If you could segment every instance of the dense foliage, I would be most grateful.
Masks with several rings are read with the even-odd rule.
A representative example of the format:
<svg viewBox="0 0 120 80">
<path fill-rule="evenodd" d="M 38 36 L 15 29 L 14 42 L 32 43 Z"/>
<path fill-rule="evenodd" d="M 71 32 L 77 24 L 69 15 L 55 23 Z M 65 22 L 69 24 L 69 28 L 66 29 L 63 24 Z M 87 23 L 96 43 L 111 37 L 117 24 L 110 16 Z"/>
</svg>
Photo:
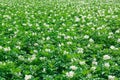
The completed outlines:
<svg viewBox="0 0 120 80">
<path fill-rule="evenodd" d="M 0 80 L 120 80 L 120 0 L 0 0 Z"/>
</svg>

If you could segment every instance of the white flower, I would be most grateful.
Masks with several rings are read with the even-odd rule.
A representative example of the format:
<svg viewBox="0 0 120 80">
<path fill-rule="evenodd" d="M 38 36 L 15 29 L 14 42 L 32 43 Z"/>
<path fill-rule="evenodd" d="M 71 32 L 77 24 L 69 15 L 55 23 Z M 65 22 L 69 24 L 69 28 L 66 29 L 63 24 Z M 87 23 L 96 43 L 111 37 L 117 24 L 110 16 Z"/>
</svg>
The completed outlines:
<svg viewBox="0 0 120 80">
<path fill-rule="evenodd" d="M 75 66 L 70 66 L 70 69 L 75 70 L 78 68 Z"/>
<path fill-rule="evenodd" d="M 46 68 L 43 68 L 42 72 L 46 72 Z"/>
<path fill-rule="evenodd" d="M 110 35 L 108 37 L 109 39 L 114 37 Z"/>
<path fill-rule="evenodd" d="M 38 53 L 38 51 L 37 50 L 33 50 L 34 53 Z"/>
<path fill-rule="evenodd" d="M 33 32 L 32 34 L 33 36 L 38 34 Z"/>
<path fill-rule="evenodd" d="M 94 30 L 96 29 L 92 27 L 91 29 Z"/>
<path fill-rule="evenodd" d="M 21 49 L 21 47 L 20 46 L 16 46 L 17 49 Z"/>
<path fill-rule="evenodd" d="M 21 45 L 21 42 L 17 42 L 17 44 Z"/>
<path fill-rule="evenodd" d="M 98 63 L 95 61 L 92 62 L 93 65 L 97 65 Z"/>
<path fill-rule="evenodd" d="M 38 59 L 43 60 L 47 59 L 45 58 L 47 57 L 41 57 Z"/>
<path fill-rule="evenodd" d="M 32 61 L 37 57 L 35 56 L 37 55 L 33 54 L 30 60 Z"/>
<path fill-rule="evenodd" d="M 109 63 L 105 63 L 104 66 L 108 68 L 110 67 L 110 64 Z"/>
<path fill-rule="evenodd" d="M 120 30 L 116 30 L 115 33 L 120 33 Z"/>
<path fill-rule="evenodd" d="M 94 66 L 90 68 L 92 69 L 90 70 L 95 71 L 96 67 Z"/>
<path fill-rule="evenodd" d="M 64 36 L 65 39 L 70 39 L 72 37 L 68 36 Z"/>
<path fill-rule="evenodd" d="M 1 64 L 2 64 L 1 60 L 0 63 Z"/>
<path fill-rule="evenodd" d="M 79 22 L 80 20 L 80 18 L 79 17 L 75 17 L 75 22 Z"/>
<path fill-rule="evenodd" d="M 71 61 L 72 62 L 76 62 L 78 60 L 76 58 L 72 58 Z"/>
<path fill-rule="evenodd" d="M 85 61 L 80 61 L 79 63 L 80 65 L 84 65 L 85 63 Z"/>
<path fill-rule="evenodd" d="M 92 38 L 90 39 L 89 40 L 90 43 L 94 43 L 94 41 Z"/>
<path fill-rule="evenodd" d="M 97 30 L 103 29 L 103 27 L 98 27 Z"/>
<path fill-rule="evenodd" d="M 22 75 L 21 72 L 15 73 L 17 76 L 21 76 Z"/>
<path fill-rule="evenodd" d="M 108 55 L 104 55 L 103 58 L 105 60 L 111 59 L 112 58 Z"/>
<path fill-rule="evenodd" d="M 108 80 L 115 80 L 115 76 L 109 75 L 108 78 Z"/>
<path fill-rule="evenodd" d="M 96 58 L 94 58 L 93 61 L 96 61 Z"/>
<path fill-rule="evenodd" d="M 25 75 L 25 79 L 24 77 L 25 80 L 30 80 L 32 77 L 32 75 Z"/>
<path fill-rule="evenodd" d="M 11 48 L 9 47 L 5 47 L 7 48 L 4 48 L 5 53 L 6 52 L 11 50 Z"/>
<path fill-rule="evenodd" d="M 37 27 L 37 30 L 40 30 L 40 27 Z"/>
<path fill-rule="evenodd" d="M 120 37 L 117 41 L 117 43 L 120 43 Z"/>
<path fill-rule="evenodd" d="M 65 26 L 67 24 L 63 23 L 62 22 L 62 26 Z"/>
<path fill-rule="evenodd" d="M 61 39 L 60 38 L 62 37 L 58 35 L 57 38 Z"/>
<path fill-rule="evenodd" d="M 110 49 L 115 49 L 115 46 L 110 46 Z"/>
<path fill-rule="evenodd" d="M 45 23 L 43 25 L 47 27 L 49 27 L 49 24 Z"/>
<path fill-rule="evenodd" d="M 85 51 L 83 50 L 85 49 L 81 48 L 76 49 L 78 50 L 78 53 L 83 53 Z"/>
<path fill-rule="evenodd" d="M 90 47 L 92 45 L 88 44 L 87 47 Z"/>
<path fill-rule="evenodd" d="M 3 18 L 7 19 L 11 19 L 11 16 L 9 15 L 3 15 Z"/>
<path fill-rule="evenodd" d="M 49 35 L 46 39 L 46 40 L 50 40 L 50 39 Z"/>
<path fill-rule="evenodd" d="M 4 47 L 0 46 L 0 50 L 1 49 Z"/>
<path fill-rule="evenodd" d="M 66 43 L 69 45 L 71 45 L 73 43 L 69 41 L 69 42 Z"/>
<path fill-rule="evenodd" d="M 39 25 L 37 22 L 36 24 L 37 28 Z"/>
<path fill-rule="evenodd" d="M 111 47 L 110 45 L 110 49 L 114 50 L 118 50 L 118 48 L 116 48 L 116 47 L 112 45 Z"/>
<path fill-rule="evenodd" d="M 110 32 L 109 35 L 113 35 L 113 32 Z"/>
<path fill-rule="evenodd" d="M 74 76 L 74 72 L 72 71 L 68 72 L 67 71 L 66 75 L 68 78 L 72 78 Z"/>
<path fill-rule="evenodd" d="M 25 26 L 28 24 L 24 23 L 21 25 Z"/>
<path fill-rule="evenodd" d="M 62 53 L 67 54 L 70 52 L 65 51 Z"/>
<path fill-rule="evenodd" d="M 38 43 L 34 43 L 34 46 L 38 46 L 39 44 Z"/>
<path fill-rule="evenodd" d="M 50 52 L 52 50 L 49 49 L 45 49 L 46 52 Z"/>
<path fill-rule="evenodd" d="M 31 27 L 33 25 L 30 23 L 28 23 L 28 26 Z"/>
<path fill-rule="evenodd" d="M 23 60 L 24 60 L 24 58 L 21 54 L 20 56 L 19 54 L 18 59 Z"/>
<path fill-rule="evenodd" d="M 90 36 L 86 35 L 85 34 L 84 39 L 88 39 L 89 37 Z"/>
<path fill-rule="evenodd" d="M 87 74 L 87 77 L 90 78 L 92 77 L 92 74 L 88 73 L 90 74 Z"/>
<path fill-rule="evenodd" d="M 9 27 L 8 31 L 12 31 L 14 29 L 10 28 Z"/>
<path fill-rule="evenodd" d="M 26 32 L 25 30 L 25 34 L 28 34 L 27 30 Z"/>
</svg>

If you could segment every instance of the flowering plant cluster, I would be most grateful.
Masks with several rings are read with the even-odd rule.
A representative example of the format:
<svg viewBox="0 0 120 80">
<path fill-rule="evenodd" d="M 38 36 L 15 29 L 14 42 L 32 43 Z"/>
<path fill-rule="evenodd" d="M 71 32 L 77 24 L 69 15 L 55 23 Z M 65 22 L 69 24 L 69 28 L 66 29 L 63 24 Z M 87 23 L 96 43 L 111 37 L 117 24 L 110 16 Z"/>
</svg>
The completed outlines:
<svg viewBox="0 0 120 80">
<path fill-rule="evenodd" d="M 120 80 L 120 0 L 0 0 L 0 80 Z"/>
</svg>

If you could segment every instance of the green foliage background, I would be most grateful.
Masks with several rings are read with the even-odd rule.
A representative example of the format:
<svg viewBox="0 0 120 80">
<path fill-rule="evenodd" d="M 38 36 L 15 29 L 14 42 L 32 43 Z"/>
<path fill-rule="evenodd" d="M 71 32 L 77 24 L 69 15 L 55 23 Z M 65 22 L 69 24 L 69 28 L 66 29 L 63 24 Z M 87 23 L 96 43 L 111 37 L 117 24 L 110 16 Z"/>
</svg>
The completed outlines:
<svg viewBox="0 0 120 80">
<path fill-rule="evenodd" d="M 60 0 L 0 0 L 0 46 L 3 48 L 0 48 L 0 80 L 24 80 L 25 75 L 32 75 L 31 80 L 107 80 L 109 75 L 114 75 L 116 80 L 120 80 L 120 42 L 117 42 L 118 39 L 120 39 L 120 1 L 118 0 Z M 66 72 L 72 71 L 69 67 L 73 65 L 78 66 L 78 70 L 74 71 L 75 74 L 73 78 L 66 77 Z M 95 58 L 98 63 L 96 66 L 96 70 L 94 71 L 90 70 L 93 65 L 92 62 Z M 103 60 L 103 55 L 107 55 L 111 56 L 111 60 Z M 107 62 L 110 63 L 110 67 L 106 68 L 103 64 Z M 77 51 L 78 48 L 82 48 L 84 51 L 82 54 Z M 79 62 L 81 61 L 85 61 L 86 65 L 80 65 Z M 113 45 L 118 49 L 114 50 L 109 47 Z M 84 35 L 89 35 L 88 39 L 84 39 Z M 34 54 L 36 59 L 33 60 L 31 59 Z M 87 77 L 88 73 L 93 75 L 91 77 Z M 77 16 L 81 20 L 75 21 Z M 11 49 L 5 52 L 5 48 L 9 48 Z M 89 39 L 94 39 L 94 42 L 90 42 Z M 69 36 L 70 38 L 64 39 Z M 41 58 L 45 58 L 42 61 Z M 44 68 L 47 71 L 43 71 Z M 111 37 L 112 38 L 108 38 L 108 36 Z"/>
</svg>

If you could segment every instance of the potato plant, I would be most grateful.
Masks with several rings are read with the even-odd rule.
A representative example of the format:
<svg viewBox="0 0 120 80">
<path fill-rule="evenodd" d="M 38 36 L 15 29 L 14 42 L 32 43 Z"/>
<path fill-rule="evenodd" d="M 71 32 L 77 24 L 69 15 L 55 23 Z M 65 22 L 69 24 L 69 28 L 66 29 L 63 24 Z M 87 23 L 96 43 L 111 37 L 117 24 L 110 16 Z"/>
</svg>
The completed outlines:
<svg viewBox="0 0 120 80">
<path fill-rule="evenodd" d="M 0 80 L 120 80 L 120 0 L 0 0 Z"/>
</svg>

